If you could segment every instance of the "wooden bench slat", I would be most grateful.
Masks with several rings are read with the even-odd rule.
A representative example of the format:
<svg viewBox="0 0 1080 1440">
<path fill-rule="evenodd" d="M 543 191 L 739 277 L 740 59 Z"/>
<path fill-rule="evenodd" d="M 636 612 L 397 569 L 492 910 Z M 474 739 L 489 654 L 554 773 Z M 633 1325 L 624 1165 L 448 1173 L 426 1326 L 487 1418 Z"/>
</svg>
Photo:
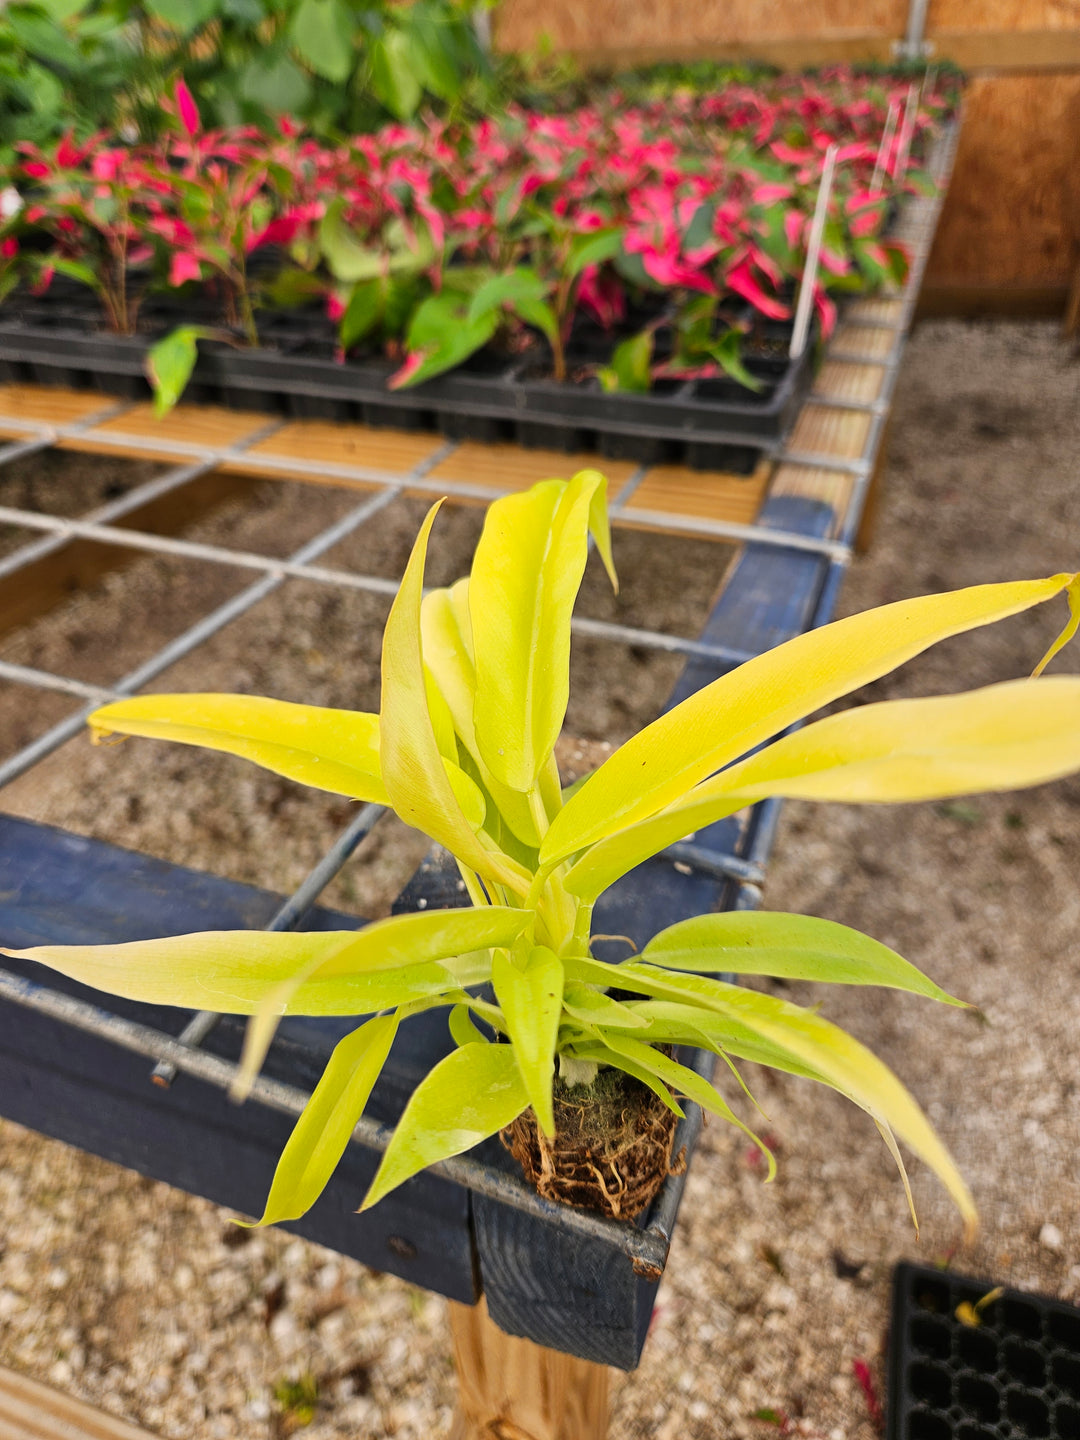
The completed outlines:
<svg viewBox="0 0 1080 1440">
<path fill-rule="evenodd" d="M 5 1440 L 154 1440 L 150 1433 L 16 1372 L 0 1366 L 0 1435 Z"/>
</svg>

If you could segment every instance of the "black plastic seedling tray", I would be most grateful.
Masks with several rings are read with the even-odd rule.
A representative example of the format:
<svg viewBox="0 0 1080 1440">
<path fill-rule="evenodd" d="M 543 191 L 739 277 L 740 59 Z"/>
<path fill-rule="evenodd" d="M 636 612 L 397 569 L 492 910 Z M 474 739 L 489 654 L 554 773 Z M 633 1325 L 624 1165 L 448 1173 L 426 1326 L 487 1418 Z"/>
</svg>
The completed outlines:
<svg viewBox="0 0 1080 1440">
<path fill-rule="evenodd" d="M 763 387 L 757 393 L 729 379 L 661 380 L 649 394 L 605 393 L 594 374 L 592 346 L 571 344 L 568 359 L 572 381 L 560 384 L 542 376 L 534 358 L 482 352 L 456 370 L 413 389 L 390 391 L 386 383 L 395 367 L 382 359 L 335 360 L 333 331 L 319 312 L 301 311 L 260 315 L 261 348 L 244 349 L 220 342 L 202 342 L 186 401 L 409 430 L 440 432 L 450 437 L 570 451 L 594 450 L 607 458 L 752 473 L 763 450 L 775 444 L 791 425 L 812 379 L 812 346 L 793 362 L 786 353 L 790 326 L 768 322 L 760 336 L 761 352 L 748 355 L 747 367 Z M 98 390 L 130 399 L 149 398 L 145 355 L 155 336 L 181 323 L 213 323 L 197 312 L 159 304 L 143 310 L 147 334 L 121 338 L 101 332 L 94 303 L 61 291 L 38 297 L 20 296 L 0 314 L 0 380 Z"/>
<path fill-rule="evenodd" d="M 1008 1289 L 976 1311 L 974 1325 L 971 1312 L 995 1288 L 993 1283 L 903 1263 L 895 1272 L 889 1360 L 888 1440 L 1069 1440 L 1080 1440 L 1080 1309 L 1058 1300 Z"/>
</svg>

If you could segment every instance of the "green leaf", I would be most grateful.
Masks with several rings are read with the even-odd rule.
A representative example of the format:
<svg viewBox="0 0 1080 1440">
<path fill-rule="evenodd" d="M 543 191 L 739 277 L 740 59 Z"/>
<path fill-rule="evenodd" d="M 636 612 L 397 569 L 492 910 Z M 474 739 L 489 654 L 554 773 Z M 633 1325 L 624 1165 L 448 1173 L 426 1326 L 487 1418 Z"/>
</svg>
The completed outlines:
<svg viewBox="0 0 1080 1440">
<path fill-rule="evenodd" d="M 408 23 L 406 32 L 410 44 L 413 69 L 424 87 L 437 97 L 448 102 L 456 100 L 462 91 L 464 77 L 458 62 L 453 39 L 453 31 L 439 12 L 432 12 L 415 3 L 402 17 Z"/>
<path fill-rule="evenodd" d="M 457 1046 L 473 1043 L 490 1043 L 472 1021 L 468 1004 L 457 1004 L 451 1008 L 448 1020 L 451 1036 Z"/>
<path fill-rule="evenodd" d="M 466 317 L 470 324 L 504 307 L 512 310 L 520 300 L 543 300 L 547 292 L 546 284 L 535 271 L 527 267 L 519 267 L 513 270 L 493 275 L 475 290 Z"/>
<path fill-rule="evenodd" d="M 43 263 L 56 271 L 92 289 L 97 293 L 102 293 L 103 287 L 100 278 L 93 268 L 85 262 L 62 256 L 51 256 Z M 158 344 L 166 344 L 165 340 Z M 182 333 L 178 331 L 173 335 Z"/>
<path fill-rule="evenodd" d="M 458 365 L 489 342 L 497 327 L 497 317 L 492 313 L 474 322 L 469 322 L 461 298 L 451 294 L 438 294 L 424 300 L 414 313 L 407 336 L 407 344 L 412 356 L 421 358 L 410 368 L 405 367 L 390 382 L 391 389 L 418 384 Z"/>
<path fill-rule="evenodd" d="M 562 1006 L 563 965 L 553 951 L 543 946 L 517 946 L 513 954 L 496 950 L 492 964 L 492 980 L 497 1001 L 502 1010 L 517 1065 L 531 1105 L 545 1134 L 553 1138 L 555 1130 L 552 1096 L 555 1051 Z"/>
<path fill-rule="evenodd" d="M 189 35 L 215 15 L 218 9 L 217 0 L 144 0 L 146 10 L 153 16 L 184 35 Z"/>
<path fill-rule="evenodd" d="M 431 508 L 420 530 L 384 631 L 382 655 L 382 692 L 380 762 L 384 783 L 396 812 L 405 821 L 444 845 L 458 860 L 485 877 L 526 892 L 529 876 L 514 861 L 483 846 L 462 812 L 437 745 L 429 711 L 420 636 L 420 611 L 427 542 L 438 505 Z"/>
<path fill-rule="evenodd" d="M 282 1004 L 280 1013 L 313 1015 L 362 1014 L 490 978 L 489 949 L 509 947 L 530 921 L 529 912 L 507 907 L 418 912 L 375 922 L 358 931 L 308 933 L 243 931 L 209 932 L 115 945 L 49 946 L 8 953 L 43 963 L 83 983 L 133 1000 L 242 1015 L 258 1014 L 267 996 L 288 985 L 299 974 L 305 977 Z"/>
<path fill-rule="evenodd" d="M 344 220 L 345 201 L 343 197 L 337 196 L 329 201 L 319 229 L 319 242 L 322 253 L 331 271 L 337 279 L 347 282 L 369 281 L 382 275 L 387 271 L 389 258 L 385 250 L 362 246 Z"/>
<path fill-rule="evenodd" d="M 65 100 L 65 92 L 63 84 L 49 69 L 31 60 L 27 64 L 22 79 L 29 90 L 32 97 L 35 112 L 39 115 L 54 115 L 63 108 Z"/>
<path fill-rule="evenodd" d="M 760 392 L 763 387 L 763 382 L 756 378 L 746 367 L 742 359 L 742 334 L 734 329 L 730 329 L 716 342 L 709 347 L 708 352 L 728 375 L 751 391 Z"/>
<path fill-rule="evenodd" d="M 338 1043 L 315 1090 L 297 1122 L 279 1160 L 262 1217 L 256 1224 L 262 1226 L 300 1218 L 321 1194 L 342 1157 L 388 1055 L 397 1031 L 397 1015 L 375 1017 Z"/>
<path fill-rule="evenodd" d="M 598 265 L 615 256 L 621 251 L 623 232 L 621 228 L 612 228 L 592 232 L 575 236 L 571 243 L 564 271 L 567 277 L 574 277 L 590 266 Z"/>
<path fill-rule="evenodd" d="M 150 347 L 146 355 L 146 369 L 154 394 L 154 413 L 159 418 L 169 412 L 179 401 L 197 362 L 197 341 L 211 333 L 202 326 L 181 326 Z"/>
<path fill-rule="evenodd" d="M 244 99 L 264 109 L 271 114 L 300 114 L 305 110 L 311 99 L 312 88 L 307 76 L 287 54 L 256 55 L 247 62 L 240 73 L 240 93 Z"/>
<path fill-rule="evenodd" d="M 469 1149 L 504 1128 L 527 1108 L 529 1101 L 510 1045 L 467 1044 L 448 1055 L 422 1080 L 407 1105 L 361 1209 L 368 1210 L 393 1189 L 428 1166 Z"/>
<path fill-rule="evenodd" d="M 1062 573 L 1049 579 L 982 586 L 896 602 L 807 632 L 746 663 L 707 686 L 644 729 L 613 754 L 568 801 L 553 822 L 542 844 L 541 863 L 554 863 L 596 841 L 649 817 L 682 798 L 707 776 L 815 710 L 887 673 L 937 641 L 1040 604 L 1067 588 L 1074 577 Z"/>
<path fill-rule="evenodd" d="M 362 339 L 380 326 L 384 314 L 387 284 L 386 278 L 380 275 L 372 279 L 359 281 L 354 285 L 340 323 L 339 334 L 340 343 L 345 350 L 350 349 Z"/>
<path fill-rule="evenodd" d="M 401 121 L 410 119 L 419 106 L 423 93 L 408 35 L 401 29 L 389 28 L 371 42 L 369 49 L 371 69 L 371 87 L 378 100 Z"/>
<path fill-rule="evenodd" d="M 564 987 L 563 1004 L 564 1012 L 591 1029 L 601 1026 L 619 1025 L 627 1029 L 639 1028 L 648 1022 L 638 1018 L 633 1010 L 595 987 L 578 982 L 567 982 Z"/>
<path fill-rule="evenodd" d="M 505 785 L 524 794 L 533 788 L 552 751 L 563 722 L 569 694 L 570 617 L 586 563 L 590 529 L 598 535 L 598 548 L 608 558 L 604 477 L 586 469 L 569 482 L 545 481 L 522 493 L 502 497 L 489 507 L 472 566 L 469 594 L 476 670 L 475 726 L 477 743 L 487 767 Z"/>
<path fill-rule="evenodd" d="M 193 693 L 170 695 L 143 695 L 115 702 L 92 713 L 88 722 L 96 738 L 116 733 L 162 739 L 230 753 L 255 762 L 273 772 L 326 791 L 385 804 L 390 803 L 379 770 L 379 716 L 367 713 L 310 706 L 260 697 Z"/>
<path fill-rule="evenodd" d="M 844 984 L 877 985 L 915 993 L 953 1005 L 962 1005 L 889 947 L 855 930 L 825 919 L 786 913 L 742 911 L 702 915 L 678 923 L 657 934 L 642 951 L 642 959 L 661 967 L 702 972 L 733 971 L 741 975 L 758 975 Z"/>
<path fill-rule="evenodd" d="M 616 383 L 613 388 L 621 391 L 647 392 L 651 385 L 651 367 L 654 345 L 654 333 L 647 329 L 617 345 L 612 354 L 611 369 Z"/>
<path fill-rule="evenodd" d="M 963 694 L 883 702 L 857 707 L 826 718 L 785 737 L 698 787 L 697 794 L 722 793 L 752 800 L 771 795 L 862 803 L 888 803 L 936 799 L 952 795 L 1021 788 L 1056 779 L 1080 769 L 1080 678 L 1060 675 L 1001 683 Z"/>
<path fill-rule="evenodd" d="M 340 0 L 301 0 L 288 31 L 297 54 L 316 74 L 334 83 L 344 83 L 354 70 L 354 20 L 347 6 Z"/>
</svg>

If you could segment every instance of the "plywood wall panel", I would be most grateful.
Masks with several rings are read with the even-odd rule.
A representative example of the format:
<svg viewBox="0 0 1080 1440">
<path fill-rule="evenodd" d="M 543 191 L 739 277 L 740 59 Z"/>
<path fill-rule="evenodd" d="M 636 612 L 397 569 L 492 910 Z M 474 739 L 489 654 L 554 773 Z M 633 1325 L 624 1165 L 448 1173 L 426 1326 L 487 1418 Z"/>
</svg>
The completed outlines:
<svg viewBox="0 0 1080 1440">
<path fill-rule="evenodd" d="M 1080 0 L 930 0 L 927 21 L 927 33 L 932 36 L 936 31 L 959 32 L 973 32 L 1080 28 Z"/>
<path fill-rule="evenodd" d="M 752 49 L 754 43 L 806 37 L 823 39 L 868 35 L 893 36 L 902 34 L 907 10 L 906 0 L 806 0 L 801 5 L 788 0 L 667 0 L 652 6 L 637 0 L 535 0 L 503 0 L 494 13 L 496 44 L 502 50 L 531 49 L 546 35 L 556 50 L 570 50 L 580 54 L 637 48 L 685 55 L 698 45 L 714 52 L 725 44 Z"/>
<path fill-rule="evenodd" d="M 931 257 L 926 283 L 931 286 L 971 285 L 1013 287 L 1066 285 L 1069 279 L 1071 247 L 1067 192 L 1068 177 L 1080 154 L 1080 134 L 1075 133 L 1080 91 L 1080 73 L 979 77 L 972 81 L 966 98 L 964 123 L 953 180 Z"/>
</svg>

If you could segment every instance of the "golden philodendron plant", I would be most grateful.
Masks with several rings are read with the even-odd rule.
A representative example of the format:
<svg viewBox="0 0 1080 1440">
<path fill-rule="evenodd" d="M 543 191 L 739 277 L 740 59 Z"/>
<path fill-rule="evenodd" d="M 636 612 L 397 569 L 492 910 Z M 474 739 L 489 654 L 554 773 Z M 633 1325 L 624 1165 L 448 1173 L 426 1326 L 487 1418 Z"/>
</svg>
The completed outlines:
<svg viewBox="0 0 1080 1440">
<path fill-rule="evenodd" d="M 590 946 L 592 906 L 610 883 L 673 842 L 769 795 L 879 804 L 1028 786 L 1080 769 L 1080 677 L 1025 678 L 958 695 L 877 703 L 846 710 L 765 743 L 823 706 L 888 672 L 939 640 L 1009 616 L 1067 591 L 1072 617 L 1035 676 L 1080 624 L 1080 575 L 986 585 L 896 602 L 800 635 L 710 683 L 621 746 L 584 782 L 564 792 L 553 754 L 568 702 L 571 616 L 592 538 L 614 583 L 603 477 L 587 470 L 568 482 L 550 480 L 491 504 L 468 580 L 423 594 L 425 556 L 436 505 L 423 523 L 383 633 L 381 714 L 365 714 L 238 695 L 146 695 L 107 705 L 91 717 L 93 731 L 163 738 L 229 752 L 321 789 L 388 806 L 455 856 L 473 907 L 402 915 L 344 933 L 209 933 L 106 946 L 46 946 L 18 952 L 90 985 L 137 1000 L 251 1016 L 239 1084 L 249 1087 L 282 1014 L 368 1016 L 336 1048 L 281 1157 L 261 1223 L 299 1217 L 321 1193 L 343 1152 L 403 1020 L 430 1007 L 447 1007 L 455 1049 L 425 1076 L 408 1102 L 361 1209 L 370 1206 L 425 1166 L 466 1150 L 533 1111 L 541 1134 L 552 1135 L 555 1072 L 574 1085 L 611 1070 L 631 1075 L 677 1114 L 681 1095 L 742 1126 L 715 1088 L 672 1056 L 672 1045 L 687 1044 L 822 1082 L 870 1113 L 902 1170 L 895 1135 L 939 1175 L 971 1228 L 976 1212 L 966 1185 L 914 1099 L 876 1056 L 811 1009 L 709 977 L 718 972 L 885 986 L 959 1005 L 907 961 L 870 937 L 823 919 L 776 913 L 708 913 L 671 926 L 620 966 L 594 959 Z"/>
</svg>

